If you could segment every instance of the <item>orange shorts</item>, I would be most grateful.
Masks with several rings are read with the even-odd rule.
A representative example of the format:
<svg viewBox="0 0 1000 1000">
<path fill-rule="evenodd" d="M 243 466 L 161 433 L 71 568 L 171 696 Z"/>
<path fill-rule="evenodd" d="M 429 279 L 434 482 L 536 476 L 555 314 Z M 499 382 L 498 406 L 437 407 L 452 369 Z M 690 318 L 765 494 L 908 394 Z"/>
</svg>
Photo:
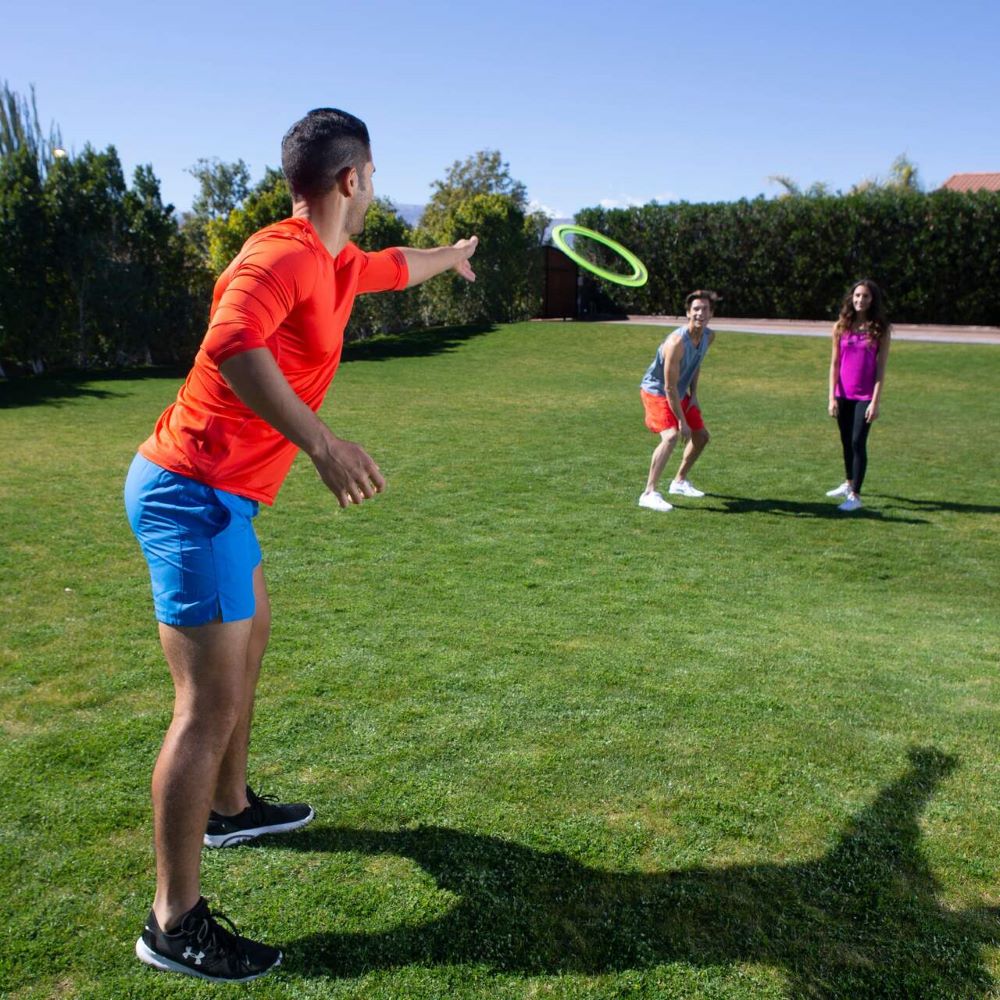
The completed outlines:
<svg viewBox="0 0 1000 1000">
<path fill-rule="evenodd" d="M 640 389 L 640 393 L 645 412 L 645 425 L 651 431 L 658 434 L 668 429 L 678 427 L 678 422 L 665 396 L 660 396 L 652 394 Z M 692 404 L 690 395 L 686 395 L 681 402 L 682 411 L 691 429 L 696 430 L 704 429 L 705 425 L 699 408 Z"/>
</svg>

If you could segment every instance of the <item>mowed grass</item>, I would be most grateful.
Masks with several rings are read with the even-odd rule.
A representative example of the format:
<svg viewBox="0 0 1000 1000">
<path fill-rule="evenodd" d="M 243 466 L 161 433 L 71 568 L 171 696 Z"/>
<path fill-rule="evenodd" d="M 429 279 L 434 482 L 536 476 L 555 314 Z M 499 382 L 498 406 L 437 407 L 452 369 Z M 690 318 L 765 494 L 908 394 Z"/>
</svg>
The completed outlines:
<svg viewBox="0 0 1000 1000">
<path fill-rule="evenodd" d="M 692 478 L 712 495 L 663 515 L 636 507 L 654 439 L 643 427 L 636 383 L 664 332 L 650 327 L 533 323 L 386 340 L 349 350 L 322 414 L 338 434 L 362 442 L 383 466 L 390 489 L 370 503 L 342 513 L 300 456 L 277 502 L 257 519 L 276 622 L 258 698 L 251 777 L 260 788 L 315 805 L 313 826 L 264 846 L 204 854 L 204 893 L 246 932 L 284 948 L 281 971 L 245 987 L 224 988 L 147 970 L 131 952 L 153 894 L 148 778 L 170 713 L 171 688 L 155 636 L 145 566 L 121 512 L 121 485 L 134 449 L 177 390 L 177 377 L 51 379 L 0 390 L 0 796 L 0 995 L 7 997 L 513 998 L 530 997 L 991 997 L 1000 984 L 1000 792 L 996 466 L 1000 348 L 896 342 L 881 417 L 872 432 L 865 510 L 845 517 L 822 494 L 842 479 L 835 425 L 825 414 L 827 341 L 721 333 L 703 369 L 700 397 L 713 440 Z"/>
</svg>

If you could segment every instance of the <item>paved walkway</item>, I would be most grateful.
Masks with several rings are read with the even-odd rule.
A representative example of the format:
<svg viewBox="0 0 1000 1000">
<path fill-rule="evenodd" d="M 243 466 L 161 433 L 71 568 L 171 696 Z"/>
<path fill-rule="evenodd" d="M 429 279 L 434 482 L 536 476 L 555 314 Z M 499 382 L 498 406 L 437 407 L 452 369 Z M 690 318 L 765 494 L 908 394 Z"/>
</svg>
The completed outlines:
<svg viewBox="0 0 1000 1000">
<path fill-rule="evenodd" d="M 892 333 L 894 339 L 933 342 L 1000 345 L 1000 327 L 899 324 L 893 324 Z M 830 338 L 832 321 L 811 321 L 732 318 L 725 316 L 716 316 L 711 325 L 720 330 L 762 334 L 819 337 Z M 679 326 L 686 323 L 686 317 L 629 315 L 627 319 L 613 322 Z"/>
</svg>

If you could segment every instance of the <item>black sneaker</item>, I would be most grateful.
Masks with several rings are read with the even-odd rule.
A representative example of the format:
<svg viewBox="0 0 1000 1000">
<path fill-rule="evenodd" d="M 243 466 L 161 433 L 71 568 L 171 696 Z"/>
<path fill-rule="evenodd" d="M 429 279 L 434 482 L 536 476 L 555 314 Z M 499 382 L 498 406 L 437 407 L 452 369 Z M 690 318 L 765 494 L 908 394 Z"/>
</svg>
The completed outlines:
<svg viewBox="0 0 1000 1000">
<path fill-rule="evenodd" d="M 314 810 L 306 803 L 281 804 L 272 796 L 258 796 L 247 786 L 249 806 L 240 813 L 233 816 L 224 816 L 211 811 L 203 841 L 207 847 L 231 847 L 267 834 L 282 833 L 297 829 L 309 823 L 315 816 Z"/>
<path fill-rule="evenodd" d="M 257 978 L 280 964 L 282 957 L 280 950 L 240 936 L 231 922 L 223 915 L 210 912 L 206 899 L 202 899 L 183 917 L 179 927 L 168 934 L 161 929 L 151 909 L 142 934 L 136 942 L 135 951 L 139 960 L 159 970 L 175 972 L 216 981 L 242 982 Z M 220 918 L 233 930 L 227 930 L 218 923 Z"/>
</svg>

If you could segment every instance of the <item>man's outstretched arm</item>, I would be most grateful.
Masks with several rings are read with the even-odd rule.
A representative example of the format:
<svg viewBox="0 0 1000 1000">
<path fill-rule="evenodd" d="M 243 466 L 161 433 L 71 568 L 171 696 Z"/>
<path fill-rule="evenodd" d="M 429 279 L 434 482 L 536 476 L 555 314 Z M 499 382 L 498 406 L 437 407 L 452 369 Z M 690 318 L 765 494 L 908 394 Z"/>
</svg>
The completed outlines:
<svg viewBox="0 0 1000 1000">
<path fill-rule="evenodd" d="M 229 357 L 218 368 L 239 399 L 248 407 L 306 453 L 313 462 L 321 478 L 343 507 L 368 499 L 384 489 L 385 482 L 376 463 L 359 445 L 336 437 L 319 418 L 293 391 L 268 348 L 255 348 Z"/>
<path fill-rule="evenodd" d="M 475 281 L 475 274 L 469 262 L 478 245 L 478 236 L 473 236 L 467 239 L 459 240 L 454 245 L 427 249 L 404 247 L 398 248 L 406 258 L 409 274 L 407 288 L 412 287 L 448 270 L 453 270 L 468 281 Z"/>
</svg>

